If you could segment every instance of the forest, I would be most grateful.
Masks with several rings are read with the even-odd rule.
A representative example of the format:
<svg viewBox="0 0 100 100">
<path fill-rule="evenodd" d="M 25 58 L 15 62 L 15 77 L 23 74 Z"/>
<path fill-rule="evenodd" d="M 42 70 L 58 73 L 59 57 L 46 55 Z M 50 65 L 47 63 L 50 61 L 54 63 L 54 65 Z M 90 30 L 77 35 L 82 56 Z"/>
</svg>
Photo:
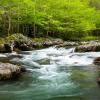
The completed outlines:
<svg viewBox="0 0 100 100">
<path fill-rule="evenodd" d="M 49 37 L 60 38 L 66 40 L 70 40 L 89 39 L 99 39 L 100 33 L 100 0 L 0 0 L 0 37 L 2 37 L 9 36 L 13 34 L 20 33 L 24 35 L 28 36 L 32 38 L 39 37 Z"/>
</svg>

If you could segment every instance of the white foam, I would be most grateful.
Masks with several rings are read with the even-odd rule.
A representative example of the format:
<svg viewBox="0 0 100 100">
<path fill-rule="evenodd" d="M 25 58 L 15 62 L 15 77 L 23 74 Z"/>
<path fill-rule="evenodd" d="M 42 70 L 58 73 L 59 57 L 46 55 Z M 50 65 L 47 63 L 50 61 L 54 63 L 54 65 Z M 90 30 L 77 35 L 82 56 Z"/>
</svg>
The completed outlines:
<svg viewBox="0 0 100 100">
<path fill-rule="evenodd" d="M 35 71 L 40 73 L 41 75 L 40 74 L 39 79 L 52 79 L 56 77 L 60 77 L 64 72 L 59 73 L 58 70 L 59 66 L 66 65 L 68 65 L 65 67 L 72 66 L 80 66 L 89 65 L 93 63 L 93 61 L 94 57 L 98 57 L 96 56 L 100 55 L 100 52 L 96 53 L 98 52 L 94 52 L 80 53 L 76 53 L 74 52 L 74 48 L 68 49 L 63 48 L 59 48 L 59 49 L 54 47 L 50 47 L 50 48 L 40 50 L 32 51 L 34 52 L 30 55 L 24 55 L 24 57 L 18 61 L 20 62 L 27 66 L 31 66 L 32 69 L 28 69 L 31 71 Z M 50 60 L 50 64 L 46 65 L 48 64 L 45 65 L 45 63 L 41 65 L 38 63 L 36 61 L 44 59 L 46 59 L 46 58 Z M 34 69 L 34 67 L 37 67 L 37 69 Z M 66 76 L 68 76 L 67 73 Z"/>
<path fill-rule="evenodd" d="M 4 54 L 0 54 L 0 57 L 8 57 Z"/>
</svg>

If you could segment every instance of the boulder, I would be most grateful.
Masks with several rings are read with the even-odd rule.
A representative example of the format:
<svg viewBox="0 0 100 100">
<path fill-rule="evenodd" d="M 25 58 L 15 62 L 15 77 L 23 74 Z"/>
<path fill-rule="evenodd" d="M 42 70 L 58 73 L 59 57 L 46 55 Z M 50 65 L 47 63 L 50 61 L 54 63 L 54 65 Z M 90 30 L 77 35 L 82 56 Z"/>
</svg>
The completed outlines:
<svg viewBox="0 0 100 100">
<path fill-rule="evenodd" d="M 11 53 L 13 50 L 13 46 L 11 44 L 7 43 L 5 44 L 0 45 L 0 53 Z"/>
<path fill-rule="evenodd" d="M 100 76 L 97 80 L 97 82 L 100 86 Z"/>
<path fill-rule="evenodd" d="M 20 46 L 20 50 L 24 51 L 28 51 L 32 50 L 32 47 L 27 45 L 28 44 L 23 43 L 25 44 L 21 44 Z"/>
<path fill-rule="evenodd" d="M 100 57 L 98 57 L 94 59 L 94 64 L 96 65 L 100 65 Z"/>
<path fill-rule="evenodd" d="M 49 42 L 47 41 L 43 43 L 44 48 L 45 47 L 49 47 L 54 45 L 53 44 L 50 40 Z"/>
<path fill-rule="evenodd" d="M 98 58 L 95 58 L 93 63 L 98 66 L 98 71 L 99 75 L 97 79 L 97 82 L 100 86 L 100 66 L 99 68 L 100 64 L 100 57 L 96 57 Z"/>
<path fill-rule="evenodd" d="M 18 48 L 19 50 L 20 47 L 20 43 L 21 45 L 20 41 L 13 41 L 14 48 Z"/>
<path fill-rule="evenodd" d="M 33 43 L 29 41 L 30 42 L 26 41 L 14 41 L 13 43 L 15 52 L 16 51 L 21 51 L 19 50 L 24 51 L 29 51 L 33 49 Z"/>
<path fill-rule="evenodd" d="M 96 52 L 100 51 L 100 43 L 96 43 L 98 44 L 90 44 L 77 46 L 75 49 L 75 52 Z"/>
<path fill-rule="evenodd" d="M 50 39 L 52 40 L 48 40 L 43 43 L 43 46 L 46 47 L 50 47 L 51 46 L 63 44 L 64 41 L 61 39 Z"/>
<path fill-rule="evenodd" d="M 6 53 L 11 53 L 13 50 L 13 45 L 12 45 L 8 43 L 6 44 L 4 44 L 5 52 Z"/>
<path fill-rule="evenodd" d="M 15 65 L 8 63 L 0 63 L 0 80 L 8 80 L 16 78 L 23 72 L 25 71 L 25 68 L 24 68 L 20 66 Z"/>
<path fill-rule="evenodd" d="M 0 47 L 0 53 L 4 53 L 5 52 L 5 48 L 3 44 L 1 44 Z"/>
<path fill-rule="evenodd" d="M 61 44 L 56 47 L 66 47 L 64 48 L 71 46 L 76 46 L 80 45 L 76 42 L 68 42 L 66 41 Z"/>
</svg>

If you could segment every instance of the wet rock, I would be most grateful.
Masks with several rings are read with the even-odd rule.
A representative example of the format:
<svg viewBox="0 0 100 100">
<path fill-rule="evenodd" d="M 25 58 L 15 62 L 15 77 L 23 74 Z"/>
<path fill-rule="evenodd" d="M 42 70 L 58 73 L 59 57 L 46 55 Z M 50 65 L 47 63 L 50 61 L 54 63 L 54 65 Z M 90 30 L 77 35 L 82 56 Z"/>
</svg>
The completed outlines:
<svg viewBox="0 0 100 100">
<path fill-rule="evenodd" d="M 43 45 L 44 47 L 48 47 L 53 46 L 53 44 L 50 40 L 49 42 L 44 42 Z"/>
<path fill-rule="evenodd" d="M 4 44 L 5 52 L 7 53 L 11 53 L 13 50 L 13 45 L 12 45 L 8 43 L 6 44 Z"/>
<path fill-rule="evenodd" d="M 20 46 L 20 50 L 24 51 L 28 51 L 32 50 L 32 47 L 27 45 L 28 44 L 21 44 Z"/>
<path fill-rule="evenodd" d="M 80 45 L 76 42 L 68 42 L 66 41 L 61 44 L 57 45 L 57 47 L 64 47 L 65 48 L 77 46 Z"/>
<path fill-rule="evenodd" d="M 14 48 L 20 48 L 20 43 L 21 45 L 20 41 L 13 41 Z"/>
<path fill-rule="evenodd" d="M 52 40 L 48 40 L 43 43 L 43 46 L 46 47 L 50 47 L 51 46 L 63 44 L 63 40 L 61 39 L 50 39 Z"/>
<path fill-rule="evenodd" d="M 33 49 L 33 43 L 29 41 L 15 41 L 13 42 L 14 48 L 14 50 L 20 52 L 20 50 L 23 51 L 29 51 Z"/>
<path fill-rule="evenodd" d="M 94 59 L 94 64 L 96 65 L 100 65 L 100 57 L 98 57 Z"/>
<path fill-rule="evenodd" d="M 5 52 L 5 48 L 3 44 L 1 45 L 0 46 L 0 53 L 4 53 Z"/>
<path fill-rule="evenodd" d="M 53 43 L 53 45 L 57 45 L 62 44 L 65 42 L 61 39 L 56 39 L 52 41 Z"/>
<path fill-rule="evenodd" d="M 76 47 L 75 52 L 92 52 L 90 51 L 95 52 L 96 52 L 100 51 L 100 43 L 93 43 L 95 44 L 91 43 L 93 44 L 81 45 Z"/>
<path fill-rule="evenodd" d="M 97 82 L 100 86 L 100 76 L 97 80 Z"/>
<path fill-rule="evenodd" d="M 46 59 L 38 60 L 37 62 L 42 65 L 43 64 L 47 65 L 50 64 L 50 59 L 44 58 Z"/>
<path fill-rule="evenodd" d="M 6 44 L 4 44 L 0 45 L 0 53 L 11 53 L 13 50 L 13 46 L 8 43 Z"/>
<path fill-rule="evenodd" d="M 16 78 L 24 71 L 25 71 L 25 68 L 23 68 L 20 66 L 15 65 L 8 63 L 0 63 L 0 80 L 7 80 L 11 79 Z"/>
</svg>

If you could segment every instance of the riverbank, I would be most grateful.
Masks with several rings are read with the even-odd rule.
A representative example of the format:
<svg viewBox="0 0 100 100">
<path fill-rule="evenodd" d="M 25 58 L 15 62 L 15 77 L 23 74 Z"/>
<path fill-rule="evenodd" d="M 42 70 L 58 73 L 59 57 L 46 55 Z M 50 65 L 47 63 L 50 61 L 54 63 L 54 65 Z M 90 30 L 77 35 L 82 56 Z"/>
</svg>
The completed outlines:
<svg viewBox="0 0 100 100">
<path fill-rule="evenodd" d="M 3 38 L 0 39 L 0 53 L 10 53 L 14 51 L 18 52 L 23 51 L 27 51 L 39 49 L 46 48 L 51 46 L 55 46 L 59 48 L 60 47 L 68 48 L 69 47 L 75 47 L 75 51 L 78 52 L 83 52 L 96 51 L 100 51 L 100 40 L 96 40 L 84 41 L 65 41 L 61 39 L 55 38 L 50 38 L 52 37 L 46 38 L 35 38 L 33 39 L 25 36 L 21 34 L 13 34 L 13 35 Z"/>
</svg>

